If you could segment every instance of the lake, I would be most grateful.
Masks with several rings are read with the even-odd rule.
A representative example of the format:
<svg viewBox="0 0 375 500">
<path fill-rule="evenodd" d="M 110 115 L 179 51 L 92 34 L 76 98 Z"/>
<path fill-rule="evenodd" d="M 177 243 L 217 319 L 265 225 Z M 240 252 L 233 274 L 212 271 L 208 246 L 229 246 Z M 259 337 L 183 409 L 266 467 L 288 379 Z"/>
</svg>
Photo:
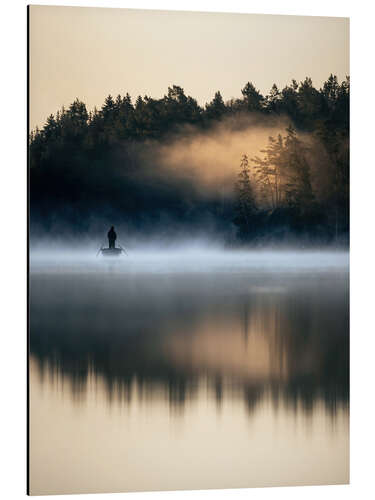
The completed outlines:
<svg viewBox="0 0 375 500">
<path fill-rule="evenodd" d="M 30 253 L 30 490 L 32 494 L 54 494 L 328 484 L 340 484 L 349 482 L 349 276 L 348 254 L 343 252 L 225 252 L 193 250 L 171 252 L 140 252 L 118 261 L 87 258 L 81 253 L 50 254 Z"/>
</svg>

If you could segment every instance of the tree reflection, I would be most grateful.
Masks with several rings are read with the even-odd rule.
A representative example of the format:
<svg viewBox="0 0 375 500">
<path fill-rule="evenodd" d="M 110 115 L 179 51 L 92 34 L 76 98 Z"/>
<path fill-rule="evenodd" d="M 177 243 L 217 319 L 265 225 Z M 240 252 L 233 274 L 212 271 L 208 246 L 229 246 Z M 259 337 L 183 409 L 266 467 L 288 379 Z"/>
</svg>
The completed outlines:
<svg viewBox="0 0 375 500">
<path fill-rule="evenodd" d="M 108 400 L 119 400 L 129 405 L 135 396 L 150 401 L 161 397 L 173 407 L 181 409 L 196 398 L 204 382 L 207 394 L 220 408 L 224 401 L 242 397 L 250 414 L 268 397 L 276 410 L 281 403 L 292 411 L 312 412 L 316 404 L 323 403 L 327 411 L 334 415 L 338 407 L 347 407 L 349 398 L 348 276 L 288 277 L 230 276 L 171 278 L 163 283 L 150 276 L 137 277 L 135 281 L 112 279 L 98 287 L 98 278 L 83 279 L 76 276 L 32 276 L 31 312 L 30 319 L 31 356 L 37 363 L 41 384 L 47 378 L 67 390 L 77 402 L 84 399 L 90 377 L 103 380 Z"/>
</svg>

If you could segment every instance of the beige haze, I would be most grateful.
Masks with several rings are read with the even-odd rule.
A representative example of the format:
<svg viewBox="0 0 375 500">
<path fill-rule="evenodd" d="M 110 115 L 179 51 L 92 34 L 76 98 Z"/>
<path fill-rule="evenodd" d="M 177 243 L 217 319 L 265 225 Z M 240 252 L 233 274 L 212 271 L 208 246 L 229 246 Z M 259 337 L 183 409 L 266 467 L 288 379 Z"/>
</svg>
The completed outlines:
<svg viewBox="0 0 375 500">
<path fill-rule="evenodd" d="M 101 106 L 106 96 L 129 93 L 134 99 L 139 95 L 147 95 L 157 98 L 162 97 L 173 84 L 180 85 L 202 105 L 211 100 L 216 90 L 220 90 L 225 100 L 241 96 L 240 90 L 249 79 L 264 93 L 268 92 L 274 82 L 281 88 L 294 78 L 299 81 L 310 75 L 316 86 L 320 86 L 330 73 L 336 74 L 341 81 L 349 72 L 349 19 L 341 18 L 209 13 L 70 7 L 30 6 L 30 127 L 43 125 L 48 115 L 69 104 L 77 97 L 85 102 L 89 109 Z"/>
<path fill-rule="evenodd" d="M 174 177 L 178 176 L 187 179 L 199 179 L 199 186 L 206 192 L 210 189 L 218 191 L 224 196 L 233 194 L 233 179 L 236 177 L 242 154 L 247 154 L 251 164 L 251 159 L 257 155 L 264 156 L 259 150 L 266 146 L 270 135 L 275 137 L 280 133 L 285 135 L 285 129 L 290 123 L 286 120 L 281 118 L 277 121 L 265 120 L 263 124 L 249 121 L 247 125 L 244 118 L 242 130 L 231 130 L 232 119 L 225 120 L 205 133 L 198 133 L 191 135 L 182 133 L 174 140 L 161 144 L 157 143 L 151 154 L 155 160 L 159 161 L 160 166 L 173 172 Z M 304 138 L 309 138 L 305 133 Z"/>
</svg>

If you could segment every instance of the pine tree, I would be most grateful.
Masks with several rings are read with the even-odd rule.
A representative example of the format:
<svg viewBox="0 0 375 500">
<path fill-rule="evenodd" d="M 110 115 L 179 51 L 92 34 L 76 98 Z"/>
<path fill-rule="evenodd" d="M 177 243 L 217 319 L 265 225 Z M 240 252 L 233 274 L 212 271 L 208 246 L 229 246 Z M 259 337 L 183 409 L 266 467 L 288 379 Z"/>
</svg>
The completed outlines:
<svg viewBox="0 0 375 500">
<path fill-rule="evenodd" d="M 255 87 L 250 81 L 245 86 L 241 91 L 243 96 L 243 100 L 247 111 L 261 111 L 263 108 L 264 98 L 262 95 Z"/>
<path fill-rule="evenodd" d="M 271 206 L 272 210 L 278 208 L 283 205 L 285 194 L 283 189 L 285 180 L 285 168 L 284 142 L 280 133 L 277 138 L 269 137 L 269 143 L 267 148 L 260 151 L 264 154 L 263 159 L 258 156 L 251 159 L 254 165 L 255 176 L 258 187 L 258 190 L 263 202 L 267 206 Z"/>
<path fill-rule="evenodd" d="M 306 158 L 307 147 L 297 136 L 296 131 L 291 125 L 286 129 L 287 135 L 284 140 L 286 157 L 285 160 L 287 168 L 287 182 L 285 186 L 286 198 L 287 203 L 291 206 L 298 207 L 300 210 L 309 208 L 314 198 L 310 180 L 310 169 L 309 164 Z"/>
<path fill-rule="evenodd" d="M 281 105 L 281 93 L 276 84 L 273 84 L 269 94 L 266 98 L 266 104 L 267 110 L 275 113 L 279 113 L 281 109 L 279 108 L 281 108 L 280 103 Z"/>
<path fill-rule="evenodd" d="M 245 153 L 241 158 L 240 169 L 236 185 L 236 196 L 237 200 L 236 205 L 236 214 L 234 222 L 236 223 L 239 229 L 241 239 L 248 239 L 255 229 L 254 224 L 254 217 L 257 211 L 255 200 L 250 177 L 250 170 L 248 157 Z"/>
<path fill-rule="evenodd" d="M 270 137 L 268 147 L 260 152 L 264 153 L 263 159 L 258 156 L 250 160 L 253 162 L 259 191 L 267 205 L 270 205 L 274 209 L 283 207 L 308 208 L 311 204 L 314 198 L 310 180 L 310 168 L 306 158 L 307 148 L 303 142 L 298 139 L 295 129 L 291 126 L 286 129 L 287 135 L 283 138 L 280 133 L 277 138 Z"/>
<path fill-rule="evenodd" d="M 220 119 L 226 112 L 226 107 L 220 92 L 218 91 L 217 91 L 213 99 L 210 103 L 206 104 L 206 115 L 211 119 Z"/>
</svg>

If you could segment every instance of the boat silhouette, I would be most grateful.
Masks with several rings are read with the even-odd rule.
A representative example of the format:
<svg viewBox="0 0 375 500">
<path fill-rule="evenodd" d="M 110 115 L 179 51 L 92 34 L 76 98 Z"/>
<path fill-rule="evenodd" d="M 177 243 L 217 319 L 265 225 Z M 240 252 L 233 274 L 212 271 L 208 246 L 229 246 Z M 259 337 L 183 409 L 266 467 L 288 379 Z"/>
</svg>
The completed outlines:
<svg viewBox="0 0 375 500">
<path fill-rule="evenodd" d="M 114 247 L 116 248 L 101 248 L 101 254 L 106 257 L 115 257 L 120 256 L 123 252 L 124 251 L 120 248 Z"/>
<path fill-rule="evenodd" d="M 123 254 L 127 255 L 126 251 L 123 247 L 119 246 L 121 247 L 101 247 L 98 251 L 97 256 L 100 254 L 105 257 L 118 257 L 122 255 Z"/>
</svg>

